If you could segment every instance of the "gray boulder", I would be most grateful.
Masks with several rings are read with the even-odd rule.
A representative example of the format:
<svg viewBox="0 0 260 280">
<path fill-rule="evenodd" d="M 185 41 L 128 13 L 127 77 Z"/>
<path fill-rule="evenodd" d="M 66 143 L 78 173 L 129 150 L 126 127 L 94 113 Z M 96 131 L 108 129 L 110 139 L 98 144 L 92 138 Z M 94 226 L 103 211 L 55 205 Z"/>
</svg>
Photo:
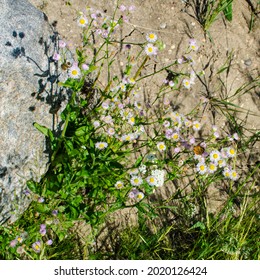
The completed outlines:
<svg viewBox="0 0 260 280">
<path fill-rule="evenodd" d="M 0 24 L 0 142 L 0 224 L 15 221 L 20 214 L 27 208 L 31 200 L 25 194 L 26 182 L 31 179 L 39 181 L 42 175 L 47 171 L 50 153 L 47 148 L 45 137 L 33 125 L 34 121 L 57 132 L 60 122 L 56 115 L 66 103 L 67 93 L 58 86 L 58 81 L 61 77 L 56 63 L 52 58 L 58 47 L 58 35 L 48 21 L 46 16 L 25 0 L 0 0 L 0 9 L 1 13 Z"/>
</svg>

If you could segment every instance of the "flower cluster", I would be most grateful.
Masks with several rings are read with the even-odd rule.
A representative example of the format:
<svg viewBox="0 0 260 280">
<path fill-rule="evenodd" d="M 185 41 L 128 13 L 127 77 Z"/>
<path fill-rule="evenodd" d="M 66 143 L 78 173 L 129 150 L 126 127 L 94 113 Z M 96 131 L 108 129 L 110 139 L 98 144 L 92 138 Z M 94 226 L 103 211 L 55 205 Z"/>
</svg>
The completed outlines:
<svg viewBox="0 0 260 280">
<path fill-rule="evenodd" d="M 165 170 L 157 169 L 155 169 L 149 170 L 145 164 L 141 164 L 138 168 L 133 169 L 129 171 L 130 179 L 130 184 L 132 188 L 128 195 L 130 198 L 139 200 L 144 198 L 146 191 L 148 194 L 155 191 L 155 188 L 162 187 L 163 187 L 165 179 Z"/>
<path fill-rule="evenodd" d="M 144 49 L 147 56 L 153 56 L 157 55 L 158 51 L 158 48 L 153 44 L 156 43 L 157 39 L 157 35 L 155 33 L 151 32 L 146 35 L 146 39 L 148 42 L 148 43 L 145 47 L 145 49 Z"/>
<path fill-rule="evenodd" d="M 233 147 L 226 147 L 219 150 L 212 150 L 207 157 L 201 156 L 195 158 L 199 161 L 196 167 L 198 173 L 202 175 L 207 174 L 212 174 L 216 172 L 217 170 L 221 169 L 223 174 L 225 178 L 228 178 L 235 181 L 239 177 L 237 173 L 231 166 L 228 161 L 236 156 L 236 149 Z"/>
</svg>

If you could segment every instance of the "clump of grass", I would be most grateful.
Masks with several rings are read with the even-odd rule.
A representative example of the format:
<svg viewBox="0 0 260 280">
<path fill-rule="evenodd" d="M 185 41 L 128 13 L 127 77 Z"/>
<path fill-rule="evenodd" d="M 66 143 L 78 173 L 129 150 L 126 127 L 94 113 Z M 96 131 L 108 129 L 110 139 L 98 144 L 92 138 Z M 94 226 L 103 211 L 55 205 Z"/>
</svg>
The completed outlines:
<svg viewBox="0 0 260 280">
<path fill-rule="evenodd" d="M 206 85 L 204 72 L 193 67 L 199 45 L 194 38 L 184 47 L 183 55 L 169 65 L 156 69 L 151 65 L 164 47 L 157 34 L 149 31 L 139 42 L 130 43 L 117 34 L 134 8 L 118 4 L 113 16 L 109 17 L 99 11 L 88 10 L 88 14 L 79 13 L 77 23 L 82 30 L 82 45 L 74 51 L 74 62 L 66 56 L 65 42 L 59 41 L 60 52 L 55 58 L 62 71 L 66 71 L 69 77 L 59 85 L 72 91 L 68 104 L 62 113 L 63 127 L 60 136 L 37 122 L 33 125 L 50 140 L 51 160 L 49 170 L 39 183 L 29 180 L 27 194 L 32 200 L 30 207 L 17 222 L 0 228 L 1 253 L 0 258 L 7 259 L 160 259 L 259 259 L 259 244 L 253 246 L 260 220 L 255 207 L 259 201 L 253 180 L 258 168 L 248 173 L 238 167 L 241 153 L 254 146 L 256 133 L 249 140 L 245 138 L 235 117 L 236 110 L 230 110 L 231 104 L 226 101 L 227 96 L 222 97 L 201 96 L 188 115 L 171 108 L 170 98 L 179 91 L 187 95 L 197 81 Z M 137 209 L 137 226 L 116 233 L 112 239 L 112 250 L 104 250 L 99 243 L 98 236 L 102 227 L 112 213 L 129 208 Z M 206 130 L 201 116 L 207 101 L 224 115 L 225 111 L 233 122 L 232 133 L 213 125 Z M 209 209 L 209 187 L 219 185 L 226 196 L 221 209 L 213 216 Z M 162 82 L 146 100 L 142 93 L 145 89 L 143 82 L 162 74 Z M 76 222 L 89 225 L 91 229 L 85 240 L 79 237 L 75 227 Z M 115 63 L 119 49 L 124 49 L 125 57 L 122 69 L 118 69 Z M 232 97 L 250 92 L 250 86 L 242 87 Z"/>
<path fill-rule="evenodd" d="M 228 21 L 232 21 L 233 15 L 233 11 L 232 7 L 233 3 L 233 0 L 202 0 L 204 1 L 196 0 L 187 0 L 189 1 L 185 1 L 186 5 L 192 7 L 194 15 L 190 15 L 196 18 L 206 32 L 210 27 L 217 19 L 222 12 Z"/>
</svg>

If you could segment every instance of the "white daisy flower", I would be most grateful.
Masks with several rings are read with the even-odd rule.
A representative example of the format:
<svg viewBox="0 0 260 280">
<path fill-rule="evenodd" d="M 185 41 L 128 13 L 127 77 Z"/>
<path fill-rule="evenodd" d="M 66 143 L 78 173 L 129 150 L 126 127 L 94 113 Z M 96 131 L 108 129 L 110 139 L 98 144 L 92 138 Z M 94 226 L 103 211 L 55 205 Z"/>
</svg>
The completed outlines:
<svg viewBox="0 0 260 280">
<path fill-rule="evenodd" d="M 139 192 L 136 194 L 136 198 L 139 200 L 140 200 L 144 198 L 144 193 L 143 192 Z"/>
<path fill-rule="evenodd" d="M 120 189 L 124 187 L 124 185 L 122 181 L 117 181 L 115 184 L 115 188 Z"/>
<path fill-rule="evenodd" d="M 226 162 L 224 159 L 219 159 L 218 162 L 217 162 L 219 167 L 225 167 L 227 163 Z"/>
<path fill-rule="evenodd" d="M 152 44 L 147 44 L 145 47 L 145 52 L 148 56 L 157 55 L 158 48 L 156 47 Z"/>
<path fill-rule="evenodd" d="M 96 148 L 100 150 L 102 150 L 106 148 L 107 148 L 108 144 L 105 142 L 97 142 L 95 145 Z"/>
<path fill-rule="evenodd" d="M 200 48 L 198 46 L 195 39 L 190 39 L 189 42 L 189 46 L 191 50 L 196 51 Z"/>
<path fill-rule="evenodd" d="M 164 142 L 159 142 L 158 144 L 157 142 L 157 147 L 160 152 L 161 152 L 166 150 L 166 146 Z"/>
<path fill-rule="evenodd" d="M 130 183 L 134 186 L 140 186 L 141 185 L 143 181 L 141 177 L 137 176 L 133 176 L 130 181 Z"/>
<path fill-rule="evenodd" d="M 217 150 L 213 150 L 210 154 L 210 160 L 215 163 L 216 163 L 221 159 L 221 155 L 219 151 Z"/>
<path fill-rule="evenodd" d="M 121 91 L 125 92 L 126 91 L 126 87 L 124 83 L 120 83 L 119 88 Z"/>
<path fill-rule="evenodd" d="M 111 136 L 115 134 L 115 129 L 113 127 L 109 127 L 107 130 L 108 135 L 110 135 Z"/>
<path fill-rule="evenodd" d="M 188 79 L 184 79 L 182 82 L 184 87 L 187 89 L 190 89 L 191 85 L 191 83 Z"/>
<path fill-rule="evenodd" d="M 131 125 L 134 125 L 135 123 L 135 117 L 132 117 L 128 119 L 128 123 Z"/>
<path fill-rule="evenodd" d="M 199 174 L 203 175 L 203 174 L 207 173 L 208 169 L 205 163 L 201 162 L 199 162 L 196 167 Z"/>
<path fill-rule="evenodd" d="M 214 173 L 217 169 L 217 165 L 214 163 L 210 163 L 208 166 L 208 172 L 210 173 Z"/>
<path fill-rule="evenodd" d="M 223 174 L 225 178 L 230 178 L 231 174 L 231 170 L 228 168 L 226 168 L 223 170 Z"/>
<path fill-rule="evenodd" d="M 199 131 L 201 129 L 201 125 L 198 121 L 194 121 L 192 125 L 192 127 L 194 131 Z"/>
<path fill-rule="evenodd" d="M 151 186 L 155 186 L 157 183 L 157 181 L 155 177 L 153 176 L 148 176 L 146 179 L 147 183 Z"/>
<path fill-rule="evenodd" d="M 228 147 L 226 150 L 227 157 L 232 158 L 236 156 L 236 150 L 232 147 Z"/>
<path fill-rule="evenodd" d="M 239 176 L 238 175 L 236 171 L 234 170 L 230 170 L 230 174 L 229 178 L 234 181 L 238 179 Z"/>
<path fill-rule="evenodd" d="M 69 67 L 68 73 L 69 77 L 76 79 L 80 77 L 81 76 L 81 72 L 78 66 L 75 65 L 73 66 L 70 68 Z"/>
<path fill-rule="evenodd" d="M 146 37 L 146 38 L 149 43 L 153 43 L 157 41 L 157 37 L 158 38 L 156 34 L 152 32 L 151 32 L 147 34 Z"/>
<path fill-rule="evenodd" d="M 78 26 L 83 27 L 85 27 L 88 23 L 88 19 L 84 16 L 83 15 L 79 17 L 77 21 Z"/>
<path fill-rule="evenodd" d="M 192 121 L 187 119 L 185 119 L 184 122 L 185 127 L 189 127 L 188 128 L 192 126 Z"/>
<path fill-rule="evenodd" d="M 135 135 L 132 133 L 128 134 L 123 135 L 121 139 L 123 140 L 121 141 L 131 141 L 135 139 Z"/>
<path fill-rule="evenodd" d="M 180 135 L 176 132 L 174 132 L 171 137 L 171 139 L 175 142 L 179 141 L 180 137 Z"/>
</svg>

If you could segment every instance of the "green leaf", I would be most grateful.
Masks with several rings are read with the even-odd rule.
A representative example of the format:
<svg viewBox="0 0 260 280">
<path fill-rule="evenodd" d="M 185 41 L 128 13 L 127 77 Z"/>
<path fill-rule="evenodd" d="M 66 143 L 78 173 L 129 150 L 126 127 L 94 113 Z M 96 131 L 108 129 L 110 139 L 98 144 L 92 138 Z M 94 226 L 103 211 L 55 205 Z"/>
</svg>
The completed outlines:
<svg viewBox="0 0 260 280">
<path fill-rule="evenodd" d="M 49 137 L 52 143 L 54 141 L 54 137 L 52 131 L 48 128 L 39 124 L 35 122 L 33 124 L 34 127 L 47 137 Z"/>
<path fill-rule="evenodd" d="M 88 135 L 88 130 L 89 130 L 87 126 L 83 126 L 79 128 L 75 131 L 75 135 L 78 137 L 85 136 L 87 133 Z"/>
<path fill-rule="evenodd" d="M 40 204 L 38 203 L 35 208 L 36 211 L 40 213 L 48 213 L 50 210 L 51 209 L 47 206 L 49 205 L 44 204 Z"/>
<path fill-rule="evenodd" d="M 232 20 L 233 13 L 232 8 L 232 3 L 234 2 L 231 2 L 223 11 L 224 14 L 226 19 L 231 22 Z"/>
<path fill-rule="evenodd" d="M 30 180 L 26 182 L 27 186 L 33 193 L 41 195 L 41 189 L 38 183 L 33 181 L 34 180 Z"/>
<path fill-rule="evenodd" d="M 122 169 L 125 167 L 123 165 L 118 162 L 112 161 L 111 161 L 109 165 L 111 166 L 109 167 Z"/>
<path fill-rule="evenodd" d="M 201 230 L 205 230 L 206 227 L 205 227 L 204 223 L 200 222 L 198 222 L 194 224 L 191 228 L 191 229 L 200 228 Z"/>
<path fill-rule="evenodd" d="M 78 171 L 78 176 L 85 178 L 91 177 L 90 176 L 90 175 L 89 171 L 82 169 L 79 173 Z"/>
<path fill-rule="evenodd" d="M 69 216 L 71 219 L 77 219 L 79 217 L 79 213 L 77 209 L 74 207 L 70 205 L 67 209 Z"/>
<path fill-rule="evenodd" d="M 138 158 L 135 163 L 134 166 L 134 168 L 138 167 L 142 161 L 142 156 L 138 157 Z"/>
<path fill-rule="evenodd" d="M 73 150 L 74 149 L 72 141 L 68 140 L 65 141 L 65 146 L 68 152 Z"/>
</svg>

